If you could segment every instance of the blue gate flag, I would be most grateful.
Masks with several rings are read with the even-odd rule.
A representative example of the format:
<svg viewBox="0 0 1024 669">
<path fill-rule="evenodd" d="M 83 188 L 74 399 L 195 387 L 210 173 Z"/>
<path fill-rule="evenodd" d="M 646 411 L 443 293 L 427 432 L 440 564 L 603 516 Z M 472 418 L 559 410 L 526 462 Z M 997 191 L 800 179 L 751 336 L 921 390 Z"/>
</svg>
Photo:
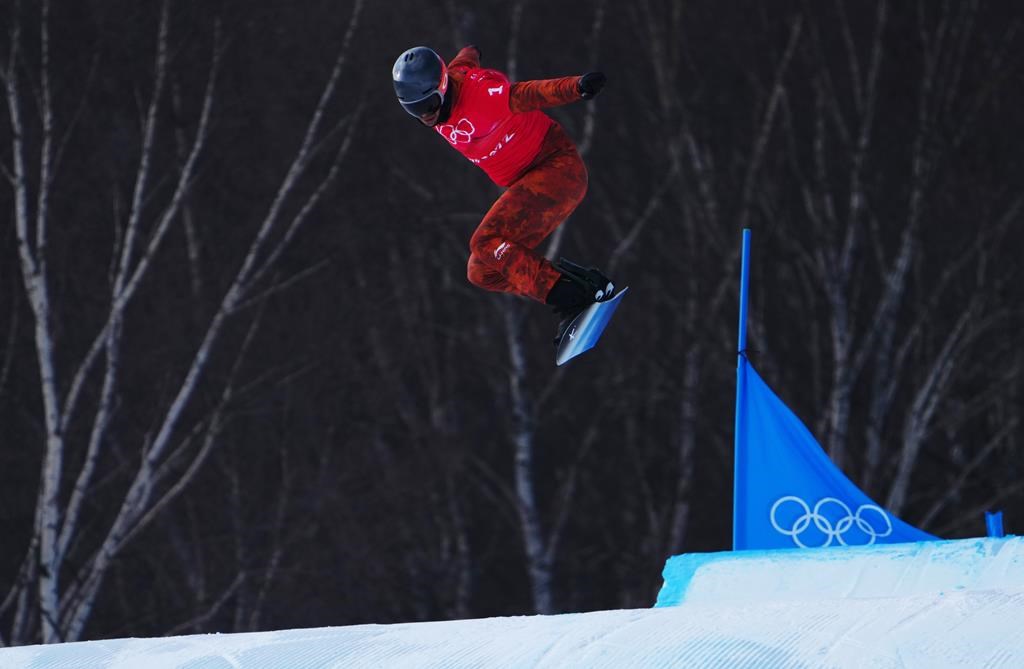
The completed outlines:
<svg viewBox="0 0 1024 669">
<path fill-rule="evenodd" d="M 938 539 L 902 521 L 874 502 L 835 466 L 800 419 L 783 403 L 760 377 L 742 353 L 738 361 L 734 499 L 734 550 L 857 545 L 926 541 Z"/>
</svg>

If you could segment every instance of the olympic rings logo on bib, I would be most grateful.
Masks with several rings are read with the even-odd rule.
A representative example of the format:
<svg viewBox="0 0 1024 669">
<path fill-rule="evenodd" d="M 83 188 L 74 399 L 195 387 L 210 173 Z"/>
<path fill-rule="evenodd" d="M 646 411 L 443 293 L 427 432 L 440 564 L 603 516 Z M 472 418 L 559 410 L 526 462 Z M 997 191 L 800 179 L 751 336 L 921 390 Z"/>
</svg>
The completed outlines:
<svg viewBox="0 0 1024 669">
<path fill-rule="evenodd" d="M 472 122 L 465 118 L 460 118 L 456 125 L 447 124 L 436 127 L 436 131 L 443 136 L 453 145 L 470 142 L 476 130 Z"/>
</svg>

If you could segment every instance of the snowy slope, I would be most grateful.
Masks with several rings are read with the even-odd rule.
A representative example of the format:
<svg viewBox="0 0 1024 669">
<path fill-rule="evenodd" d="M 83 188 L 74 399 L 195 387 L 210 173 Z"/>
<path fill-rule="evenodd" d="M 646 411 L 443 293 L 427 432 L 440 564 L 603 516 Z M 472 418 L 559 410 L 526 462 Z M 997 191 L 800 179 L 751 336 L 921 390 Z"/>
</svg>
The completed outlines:
<svg viewBox="0 0 1024 669">
<path fill-rule="evenodd" d="M 1024 665 L 1024 589 L 962 592 L 891 599 L 822 600 L 817 602 L 759 602 L 750 606 L 697 604 L 675 607 L 559 615 L 391 625 L 373 625 L 261 633 L 87 642 L 47 647 L 38 646 L 0 651 L 2 668 L 65 669 L 75 668 L 138 669 L 231 669 L 379 667 L 397 668 L 528 667 L 588 668 L 663 667 L 1006 667 L 1016 669 Z"/>
<path fill-rule="evenodd" d="M 624 668 L 629 667 L 923 667 L 1024 667 L 1024 585 L 1020 585 L 1019 539 L 952 542 L 947 546 L 852 551 L 845 558 L 830 550 L 703 555 L 684 581 L 693 595 L 677 606 L 560 615 L 331 628 L 257 633 L 118 640 L 0 649 L 0 668 L 67 669 L 243 669 L 383 667 L 391 668 L 534 667 Z M 863 596 L 857 593 L 879 589 L 866 581 L 897 586 L 898 596 Z M 749 591 L 759 572 L 770 585 Z M 831 582 L 838 577 L 842 586 L 860 584 L 842 594 Z M 920 569 L 922 560 L 933 562 L 933 568 Z M 814 596 L 816 582 L 823 595 Z M 896 573 L 907 577 L 894 582 Z"/>
</svg>

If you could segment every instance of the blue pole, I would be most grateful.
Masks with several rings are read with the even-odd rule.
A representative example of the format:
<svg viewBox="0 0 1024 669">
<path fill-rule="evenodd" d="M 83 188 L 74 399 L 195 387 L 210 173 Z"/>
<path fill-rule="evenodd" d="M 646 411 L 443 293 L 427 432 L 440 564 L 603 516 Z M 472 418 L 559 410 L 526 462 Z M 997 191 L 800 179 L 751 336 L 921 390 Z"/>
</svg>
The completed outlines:
<svg viewBox="0 0 1024 669">
<path fill-rule="evenodd" d="M 744 229 L 742 235 L 741 269 L 739 301 L 738 348 L 736 398 L 734 435 L 734 488 L 733 511 L 733 550 L 741 549 L 742 538 L 745 534 L 739 526 L 744 519 L 741 513 L 742 503 L 740 496 L 746 489 L 745 471 L 742 467 L 741 438 L 746 428 L 744 417 L 742 411 L 742 401 L 745 391 L 745 358 L 749 288 L 749 267 L 750 229 Z"/>
<path fill-rule="evenodd" d="M 750 229 L 744 229 L 742 235 L 741 275 L 740 282 L 739 313 L 738 344 L 738 353 L 742 353 L 746 347 L 747 320 L 749 289 L 749 265 Z"/>
<path fill-rule="evenodd" d="M 1000 538 L 1004 537 L 1003 522 L 1003 515 L 1002 511 L 996 511 L 994 512 L 986 512 L 985 515 L 987 532 L 987 536 L 993 538 Z"/>
</svg>

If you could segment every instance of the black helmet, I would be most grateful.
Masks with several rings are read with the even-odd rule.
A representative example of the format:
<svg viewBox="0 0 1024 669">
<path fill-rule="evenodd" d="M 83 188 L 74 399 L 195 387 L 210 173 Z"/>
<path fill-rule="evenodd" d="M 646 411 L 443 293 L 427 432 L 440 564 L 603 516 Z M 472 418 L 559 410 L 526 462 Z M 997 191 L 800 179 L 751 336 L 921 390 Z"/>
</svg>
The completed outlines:
<svg viewBox="0 0 1024 669">
<path fill-rule="evenodd" d="M 393 83 L 399 101 L 407 112 L 416 117 L 430 114 L 440 108 L 443 102 L 448 83 L 447 68 L 440 56 L 430 48 L 421 46 L 409 49 L 399 56 L 393 67 Z"/>
</svg>

